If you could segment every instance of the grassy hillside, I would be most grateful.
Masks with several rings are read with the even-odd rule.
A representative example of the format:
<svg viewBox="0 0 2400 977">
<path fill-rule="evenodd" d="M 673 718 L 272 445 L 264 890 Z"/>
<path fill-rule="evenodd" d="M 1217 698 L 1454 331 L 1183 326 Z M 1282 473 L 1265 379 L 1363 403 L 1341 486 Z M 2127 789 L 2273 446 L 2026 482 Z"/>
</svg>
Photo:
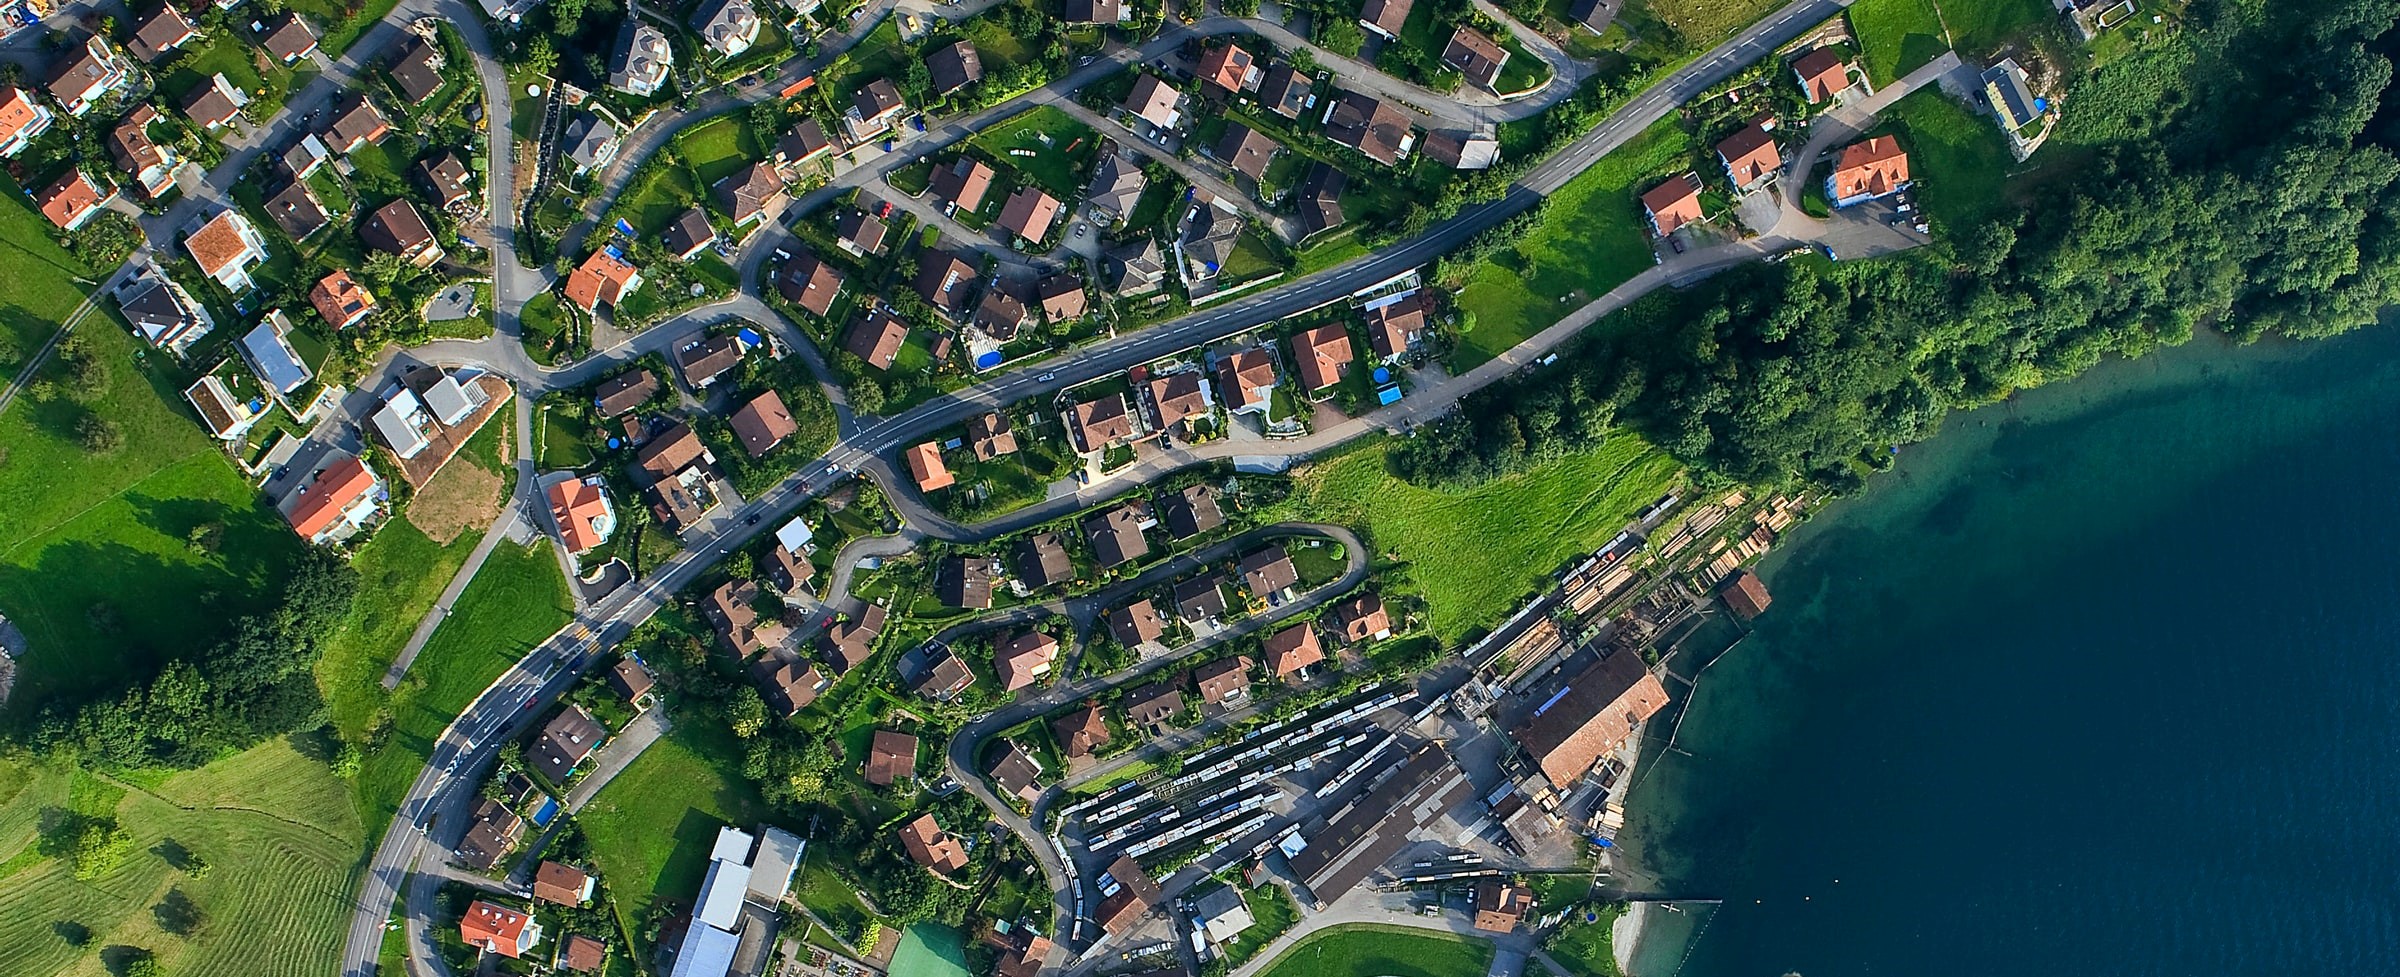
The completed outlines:
<svg viewBox="0 0 2400 977">
<path fill-rule="evenodd" d="M 1427 601 L 1431 629 L 1445 641 L 1455 641 L 1504 619 L 1537 584 L 1569 559 L 1595 550 L 1622 529 L 1633 514 L 1668 490 L 1680 476 L 1680 468 L 1667 455 L 1627 433 L 1600 448 L 1540 465 L 1525 473 L 1462 491 L 1438 491 L 1413 486 L 1390 475 L 1384 461 L 1391 442 L 1372 441 L 1353 451 L 1297 471 L 1295 493 L 1270 518 L 1302 518 L 1361 527 L 1369 532 L 1378 557 L 1408 564 L 1406 573 Z"/>
</svg>

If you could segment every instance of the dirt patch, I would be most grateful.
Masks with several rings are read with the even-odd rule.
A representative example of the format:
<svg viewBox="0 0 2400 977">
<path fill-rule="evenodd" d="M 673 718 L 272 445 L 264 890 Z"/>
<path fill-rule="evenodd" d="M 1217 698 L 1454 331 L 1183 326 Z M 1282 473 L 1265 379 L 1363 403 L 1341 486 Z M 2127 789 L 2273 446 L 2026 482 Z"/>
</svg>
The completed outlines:
<svg viewBox="0 0 2400 977">
<path fill-rule="evenodd" d="M 499 475 L 472 463 L 463 462 L 446 466 L 415 493 L 406 510 L 406 518 L 431 540 L 445 546 L 470 530 L 481 530 L 489 526 L 499 514 L 502 504 L 502 481 Z"/>
</svg>

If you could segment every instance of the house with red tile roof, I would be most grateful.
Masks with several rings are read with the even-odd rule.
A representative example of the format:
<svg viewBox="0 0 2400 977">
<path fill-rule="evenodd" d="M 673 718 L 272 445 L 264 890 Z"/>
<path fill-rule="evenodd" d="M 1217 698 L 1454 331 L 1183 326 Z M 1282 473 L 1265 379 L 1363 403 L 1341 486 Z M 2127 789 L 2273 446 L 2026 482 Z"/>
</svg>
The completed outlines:
<svg viewBox="0 0 2400 977">
<path fill-rule="evenodd" d="M 1056 659 L 1060 646 L 1054 637 L 1039 631 L 1027 631 L 1010 637 L 996 644 L 994 650 L 994 667 L 1004 691 L 1012 691 L 1032 685 L 1049 673 Z"/>
<path fill-rule="evenodd" d="M 1237 45 L 1228 44 L 1205 51 L 1198 62 L 1197 77 L 1228 92 L 1237 94 L 1257 87 L 1264 72 L 1250 53 Z"/>
<path fill-rule="evenodd" d="M 906 461 L 914 480 L 921 492 L 929 492 L 956 484 L 954 476 L 947 471 L 940 454 L 940 445 L 936 442 L 925 442 L 911 447 L 906 452 Z"/>
<path fill-rule="evenodd" d="M 1341 324 L 1336 323 L 1299 333 L 1292 338 L 1292 351 L 1303 389 L 1319 400 L 1329 395 L 1328 391 L 1344 377 L 1354 358 L 1354 353 L 1348 332 Z"/>
<path fill-rule="evenodd" d="M 596 313 L 601 304 L 614 306 L 641 286 L 642 278 L 638 269 L 608 248 L 601 248 L 585 259 L 569 277 L 565 287 L 565 296 L 569 302 L 589 313 Z"/>
<path fill-rule="evenodd" d="M 1847 146 L 1838 158 L 1833 173 L 1828 179 L 1827 194 L 1835 207 L 1846 207 L 1895 193 L 1906 188 L 1911 181 L 1909 160 L 1895 136 L 1885 135 Z"/>
<path fill-rule="evenodd" d="M 1271 634 L 1264 642 L 1266 660 L 1271 674 L 1279 680 L 1290 680 L 1304 669 L 1324 660 L 1323 649 L 1313 626 L 1304 622 Z"/>
<path fill-rule="evenodd" d="M 597 547 L 613 533 L 616 521 L 612 503 L 605 491 L 605 480 L 598 475 L 582 479 L 564 478 L 549 486 L 545 493 L 563 545 L 569 554 L 577 555 Z"/>
<path fill-rule="evenodd" d="M 459 923 L 462 942 L 481 950 L 513 959 L 520 957 L 539 943 L 542 933 L 540 924 L 528 913 L 504 907 L 486 900 L 476 900 L 468 906 Z"/>
<path fill-rule="evenodd" d="M 1647 219 L 1655 235 L 1665 238 L 1686 225 L 1702 221 L 1703 215 L 1699 195 L 1699 184 L 1687 174 L 1672 177 L 1642 194 L 1641 199 Z"/>
<path fill-rule="evenodd" d="M 310 302 L 326 322 L 337 329 L 349 327 L 366 318 L 376 307 L 375 299 L 346 269 L 336 269 L 313 286 L 309 294 Z"/>
<path fill-rule="evenodd" d="M 30 93 L 21 88 L 11 86 L 0 90 L 0 157 L 15 157 L 35 138 L 46 132 L 55 120 L 49 108 L 36 101 Z"/>
<path fill-rule="evenodd" d="M 1755 122 L 1737 131 L 1717 145 L 1716 152 L 1733 186 L 1738 190 L 1747 192 L 1765 184 L 1782 168 L 1783 161 L 1780 151 L 1771 133 Z"/>
<path fill-rule="evenodd" d="M 1855 84 L 1852 77 L 1852 65 L 1842 57 L 1839 51 L 1830 47 L 1819 47 L 1793 60 L 1790 66 L 1809 104 L 1816 104 L 1832 99 Z"/>
<path fill-rule="evenodd" d="M 237 293 L 247 291 L 253 284 L 248 269 L 266 260 L 267 254 L 263 239 L 248 219 L 235 210 L 226 209 L 186 237 L 184 244 L 187 251 L 204 272 L 229 291 Z"/>
<path fill-rule="evenodd" d="M 37 195 L 36 202 L 43 215 L 55 225 L 70 232 L 80 229 L 103 210 L 107 202 L 114 197 L 113 189 L 103 187 L 80 169 L 74 169 Z"/>
</svg>

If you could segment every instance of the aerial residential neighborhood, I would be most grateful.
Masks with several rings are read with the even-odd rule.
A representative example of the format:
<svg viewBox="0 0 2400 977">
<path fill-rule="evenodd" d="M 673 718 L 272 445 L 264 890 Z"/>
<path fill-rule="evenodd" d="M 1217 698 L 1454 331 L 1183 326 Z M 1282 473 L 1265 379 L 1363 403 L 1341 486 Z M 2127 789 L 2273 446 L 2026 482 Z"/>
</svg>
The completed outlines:
<svg viewBox="0 0 2400 977">
<path fill-rule="evenodd" d="M 1733 391 L 1838 385 L 1750 363 L 1867 340 L 1809 334 L 1774 309 L 1957 278 L 2035 237 L 2005 215 L 2110 155 L 2077 122 L 2094 66 L 2183 43 L 2184 5 L 2000 1 L 1971 21 L 1949 0 L 1211 3 L 1021 0 L 583 5 L 555 0 L 201 4 L 20 4 L 0 49 L 0 155 L 20 192 L 9 241 L 18 315 L 0 317 L 0 529 L 0 708 L 57 768 L 0 758 L 0 821 L 43 836 L 12 859 L 25 973 L 224 973 L 260 946 L 345 977 L 410 974 L 1389 976 L 1367 953 L 1381 939 L 1431 977 L 1619 972 L 1617 920 L 1652 902 L 1624 848 L 1629 799 L 1708 663 L 1757 627 L 1773 602 L 1758 563 L 1778 540 L 1957 406 L 2000 398 L 2054 363 L 1956 367 L 1850 406 L 1878 435 L 1770 438 L 1774 412 Z"/>
</svg>

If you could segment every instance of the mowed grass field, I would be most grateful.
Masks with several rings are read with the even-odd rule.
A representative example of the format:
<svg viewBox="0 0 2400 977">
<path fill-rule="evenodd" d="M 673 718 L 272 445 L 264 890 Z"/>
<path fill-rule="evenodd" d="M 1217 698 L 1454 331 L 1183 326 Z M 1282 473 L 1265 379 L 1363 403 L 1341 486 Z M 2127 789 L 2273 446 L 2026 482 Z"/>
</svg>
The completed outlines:
<svg viewBox="0 0 2400 977">
<path fill-rule="evenodd" d="M 1278 955 L 1262 972 L 1263 977 L 1480 977 L 1487 972 L 1494 952 L 1490 941 L 1419 929 L 1377 924 L 1352 924 L 1333 927 L 1309 936 Z"/>
<path fill-rule="evenodd" d="M 1449 359 L 1452 372 L 1462 372 L 1487 361 L 1560 320 L 1563 316 L 1654 264 L 1647 224 L 1638 197 L 1658 180 L 1688 168 L 1692 148 L 1688 136 L 1671 117 L 1661 121 L 1566 184 L 1551 199 L 1546 217 L 1532 233 L 1487 260 L 1473 273 L 1458 296 L 1459 307 L 1476 315 L 1474 330 L 1461 336 Z"/>
<path fill-rule="evenodd" d="M 1680 467 L 1664 453 L 1630 434 L 1621 434 L 1600 448 L 1547 463 L 1521 474 L 1461 491 L 1440 491 L 1413 486 L 1388 474 L 1385 458 L 1391 442 L 1377 440 L 1340 456 L 1297 470 L 1295 493 L 1266 520 L 1302 518 L 1367 528 L 1379 558 L 1399 559 L 1428 605 L 1429 625 L 1447 643 L 1496 624 L 1561 563 L 1594 550 L 1620 531 L 1633 514 L 1665 493 L 1680 477 Z"/>
<path fill-rule="evenodd" d="M 346 789 L 325 767 L 280 739 L 196 770 L 168 777 L 148 790 L 121 786 L 69 769 L 0 762 L 0 974 L 100 977 L 114 973 L 105 961 L 126 947 L 147 948 L 175 977 L 317 977 L 337 958 L 347 929 L 355 866 L 366 842 Z M 136 838 L 136 850 L 113 870 L 91 883 L 74 881 L 65 860 L 45 856 L 41 827 L 68 813 L 112 816 Z M 205 857 L 213 869 L 196 881 L 159 854 L 169 842 Z M 179 934 L 166 927 L 176 914 L 159 912 L 175 892 L 198 911 L 198 922 Z M 63 938 L 79 926 L 90 936 L 80 948 Z"/>
<path fill-rule="evenodd" d="M 1097 132 L 1053 106 L 1038 105 L 975 135 L 971 141 L 1022 174 L 1025 178 L 1061 201 L 1074 201 L 1086 186 L 1099 143 Z"/>
<path fill-rule="evenodd" d="M 1942 17 L 1959 50 L 1971 60 L 1981 59 L 1997 51 L 2003 46 L 2046 27 L 2056 28 L 2058 24 L 2056 9 L 2048 0 L 1951 0 L 1943 4 L 1937 1 Z"/>
<path fill-rule="evenodd" d="M 1947 33 L 1934 0 L 1858 0 L 1847 13 L 1872 85 L 1880 89 L 1933 60 L 1948 48 Z"/>
<path fill-rule="evenodd" d="M 1979 225 L 2011 205 L 2007 195 L 2007 174 L 2013 162 L 2003 137 L 1988 119 L 1931 88 L 1913 93 L 1893 105 L 1883 116 L 1910 156 L 1918 195 L 1927 213 L 1943 226 L 1935 230 L 1955 234 Z"/>
<path fill-rule="evenodd" d="M 392 717 L 389 739 L 368 756 L 358 783 L 360 808 L 367 824 L 380 828 L 389 819 L 430 752 L 434 741 L 455 717 L 508 668 L 570 621 L 573 609 L 567 583 L 545 541 L 522 547 L 505 541 L 498 544 L 439 629 L 434 632 L 389 700 Z M 395 648 L 380 652 L 388 658 Z"/>
<path fill-rule="evenodd" d="M 609 883 L 624 930 L 639 934 L 654 907 L 674 903 L 689 904 L 697 895 L 718 829 L 729 824 L 748 830 L 766 816 L 768 806 L 739 774 L 739 749 L 728 730 L 703 718 L 683 723 L 656 742 L 606 786 L 575 816 L 590 846 L 594 866 Z M 636 947 L 636 958 L 648 960 L 651 946 Z"/>
</svg>

